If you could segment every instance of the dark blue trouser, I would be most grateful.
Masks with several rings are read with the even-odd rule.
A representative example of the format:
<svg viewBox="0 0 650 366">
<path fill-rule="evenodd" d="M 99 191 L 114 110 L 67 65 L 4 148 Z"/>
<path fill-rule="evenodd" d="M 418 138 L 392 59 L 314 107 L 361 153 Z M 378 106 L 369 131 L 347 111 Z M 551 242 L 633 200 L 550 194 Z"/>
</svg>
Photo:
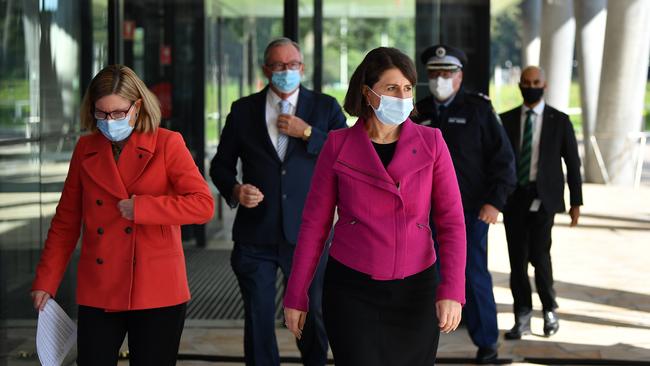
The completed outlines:
<svg viewBox="0 0 650 366">
<path fill-rule="evenodd" d="M 470 336 L 475 345 L 481 347 L 491 347 L 496 346 L 498 338 L 497 313 L 491 276 L 488 270 L 487 249 L 487 237 L 489 225 L 478 219 L 478 213 L 465 213 L 465 219 L 467 242 L 466 285 L 466 303 L 463 309 L 463 317 Z"/>
<path fill-rule="evenodd" d="M 231 256 L 231 265 L 237 277 L 245 308 L 244 352 L 247 366 L 280 366 L 279 354 L 275 332 L 275 323 L 276 275 L 279 267 L 285 277 L 285 286 L 290 272 L 295 245 L 285 242 L 280 244 L 266 245 L 259 245 L 236 243 Z M 324 366 L 327 359 L 328 344 L 322 317 L 321 303 L 324 272 L 329 250 L 325 250 L 309 291 L 310 299 L 310 308 L 303 331 L 301 340 L 297 344 L 302 356 L 303 364 L 307 366 Z"/>
</svg>

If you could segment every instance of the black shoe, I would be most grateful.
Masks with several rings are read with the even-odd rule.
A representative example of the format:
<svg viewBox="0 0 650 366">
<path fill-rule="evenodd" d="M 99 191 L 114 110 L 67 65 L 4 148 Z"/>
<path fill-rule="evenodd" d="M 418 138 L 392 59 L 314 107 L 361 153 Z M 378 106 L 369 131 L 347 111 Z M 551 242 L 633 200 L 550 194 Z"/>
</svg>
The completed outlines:
<svg viewBox="0 0 650 366">
<path fill-rule="evenodd" d="M 522 336 L 531 334 L 530 322 L 532 315 L 532 310 L 516 314 L 515 317 L 515 324 L 512 329 L 504 334 L 504 338 L 507 340 L 516 340 L 521 339 Z"/>
<path fill-rule="evenodd" d="M 488 364 L 493 363 L 497 360 L 498 356 L 498 351 L 496 346 L 491 347 L 479 347 L 476 356 L 476 362 L 479 364 Z"/>
<path fill-rule="evenodd" d="M 544 321 L 544 326 L 543 330 L 546 337 L 553 335 L 559 330 L 559 319 L 555 311 L 543 311 Z"/>
</svg>

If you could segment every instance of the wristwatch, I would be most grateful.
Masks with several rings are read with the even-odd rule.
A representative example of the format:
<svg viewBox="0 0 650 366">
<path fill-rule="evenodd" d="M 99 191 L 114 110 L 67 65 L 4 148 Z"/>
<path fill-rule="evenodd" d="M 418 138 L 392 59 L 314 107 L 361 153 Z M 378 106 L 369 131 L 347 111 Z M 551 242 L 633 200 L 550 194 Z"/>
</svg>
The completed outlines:
<svg viewBox="0 0 650 366">
<path fill-rule="evenodd" d="M 313 127 L 309 126 L 303 131 L 303 138 L 306 140 L 310 138 L 312 132 L 312 128 Z"/>
</svg>

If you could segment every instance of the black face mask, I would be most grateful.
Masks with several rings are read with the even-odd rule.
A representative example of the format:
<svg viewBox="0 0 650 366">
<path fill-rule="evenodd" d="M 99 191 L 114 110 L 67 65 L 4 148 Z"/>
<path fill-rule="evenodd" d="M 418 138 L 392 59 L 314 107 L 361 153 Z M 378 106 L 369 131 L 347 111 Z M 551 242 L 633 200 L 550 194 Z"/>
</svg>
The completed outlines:
<svg viewBox="0 0 650 366">
<path fill-rule="evenodd" d="M 539 101 L 542 97 L 544 93 L 544 88 L 521 87 L 520 85 L 520 90 L 523 98 L 526 104 L 533 104 Z"/>
</svg>

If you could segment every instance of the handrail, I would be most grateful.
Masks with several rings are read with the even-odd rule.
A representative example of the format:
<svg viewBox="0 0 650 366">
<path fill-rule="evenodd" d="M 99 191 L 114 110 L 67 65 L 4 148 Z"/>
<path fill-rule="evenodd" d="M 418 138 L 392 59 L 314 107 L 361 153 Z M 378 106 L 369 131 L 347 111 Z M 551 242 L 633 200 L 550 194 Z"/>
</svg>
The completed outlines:
<svg viewBox="0 0 650 366">
<path fill-rule="evenodd" d="M 605 184 L 609 184 L 610 178 L 596 137 L 603 139 L 611 139 L 625 137 L 626 140 L 638 140 L 637 147 L 636 167 L 634 177 L 634 181 L 633 186 L 635 190 L 639 188 L 642 175 L 643 165 L 645 157 L 645 153 L 644 149 L 647 141 L 650 136 L 650 131 L 640 131 L 638 132 L 630 132 L 626 133 L 614 132 L 593 134 L 589 137 L 593 151 L 594 151 L 601 175 Z"/>
<path fill-rule="evenodd" d="M 75 138 L 85 133 L 85 131 L 81 131 L 77 132 L 67 132 L 69 133 L 54 132 L 43 134 L 37 137 L 22 138 L 18 138 L 0 139 L 0 146 L 6 146 L 22 144 L 43 141 L 53 140 L 63 138 Z"/>
</svg>

